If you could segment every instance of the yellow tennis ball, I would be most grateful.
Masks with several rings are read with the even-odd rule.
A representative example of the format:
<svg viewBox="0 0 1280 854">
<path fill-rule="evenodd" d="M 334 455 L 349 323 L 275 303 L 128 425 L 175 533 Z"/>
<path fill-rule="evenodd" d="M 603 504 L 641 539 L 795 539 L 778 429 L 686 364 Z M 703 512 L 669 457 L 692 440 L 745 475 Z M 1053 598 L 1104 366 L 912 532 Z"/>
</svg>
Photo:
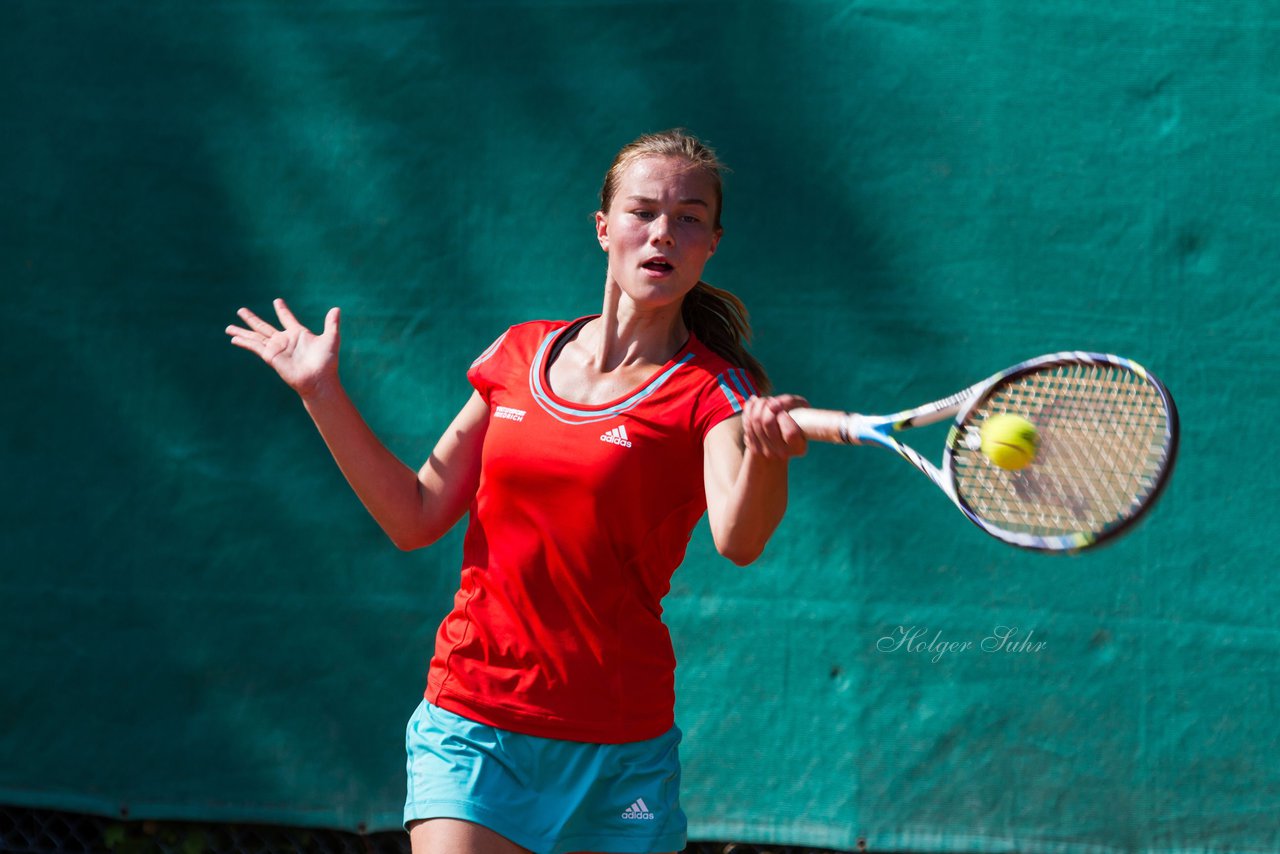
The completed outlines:
<svg viewBox="0 0 1280 854">
<path fill-rule="evenodd" d="M 988 417 L 981 426 L 981 451 L 992 463 L 1006 470 L 1019 470 L 1029 465 L 1035 458 L 1039 445 L 1038 431 L 1032 423 L 1021 417 L 1007 412 Z"/>
</svg>

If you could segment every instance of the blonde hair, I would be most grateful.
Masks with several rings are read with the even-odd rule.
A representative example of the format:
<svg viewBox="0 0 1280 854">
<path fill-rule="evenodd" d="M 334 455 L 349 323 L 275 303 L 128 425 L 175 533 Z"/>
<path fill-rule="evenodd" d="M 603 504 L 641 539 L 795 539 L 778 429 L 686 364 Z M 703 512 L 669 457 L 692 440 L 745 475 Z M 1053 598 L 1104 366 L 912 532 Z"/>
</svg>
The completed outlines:
<svg viewBox="0 0 1280 854">
<path fill-rule="evenodd" d="M 768 393 L 771 386 L 764 367 L 745 347 L 752 337 L 748 312 L 740 299 L 730 292 L 699 281 L 683 300 L 682 318 L 691 331 L 714 352 L 735 366 L 748 371 L 761 394 Z M 690 169 L 701 170 L 711 178 L 714 190 L 714 228 L 720 232 L 723 196 L 722 177 L 724 166 L 710 147 L 684 130 L 679 128 L 641 136 L 620 149 L 606 175 L 600 193 L 601 212 L 608 213 L 622 175 L 634 162 L 646 157 L 665 157 L 683 159 Z"/>
</svg>

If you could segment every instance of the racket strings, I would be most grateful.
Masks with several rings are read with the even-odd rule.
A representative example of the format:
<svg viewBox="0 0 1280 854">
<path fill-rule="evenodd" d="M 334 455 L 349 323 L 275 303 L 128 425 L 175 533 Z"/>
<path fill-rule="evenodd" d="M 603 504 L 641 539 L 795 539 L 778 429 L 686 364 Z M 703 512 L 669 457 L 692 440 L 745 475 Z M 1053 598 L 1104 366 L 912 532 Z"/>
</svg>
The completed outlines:
<svg viewBox="0 0 1280 854">
<path fill-rule="evenodd" d="M 957 493 L 977 515 L 1007 530 L 1044 537 L 1100 533 L 1134 514 L 1157 489 L 1168 457 L 1169 414 L 1160 391 L 1143 377 L 1118 365 L 1069 364 L 1045 368 L 1016 378 L 1001 386 L 970 414 L 965 428 L 976 429 L 991 415 L 1007 412 L 1023 416 L 1037 427 L 1040 447 L 1032 464 L 1018 472 L 1001 469 L 962 442 L 952 449 Z"/>
</svg>

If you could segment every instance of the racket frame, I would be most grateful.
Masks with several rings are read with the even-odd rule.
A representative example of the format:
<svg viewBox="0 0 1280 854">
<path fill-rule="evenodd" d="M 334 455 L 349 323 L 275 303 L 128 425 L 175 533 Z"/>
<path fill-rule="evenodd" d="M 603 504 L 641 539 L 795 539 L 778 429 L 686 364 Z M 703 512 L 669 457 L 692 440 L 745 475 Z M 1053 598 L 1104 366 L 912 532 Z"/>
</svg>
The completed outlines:
<svg viewBox="0 0 1280 854">
<path fill-rule="evenodd" d="M 1027 359 L 945 398 L 889 415 L 868 415 L 830 410 L 798 409 L 790 413 L 810 439 L 854 445 L 877 445 L 895 452 L 936 484 L 973 524 L 1000 541 L 1026 549 L 1054 553 L 1072 553 L 1104 543 L 1133 526 L 1156 501 L 1169 481 L 1177 454 L 1179 439 L 1178 413 L 1172 397 L 1162 382 L 1138 363 L 1116 355 L 1087 351 L 1063 351 Z M 968 439 L 965 423 L 971 413 L 1004 385 L 1032 372 L 1065 365 L 1081 365 L 1122 368 L 1144 379 L 1159 395 L 1166 411 L 1164 456 L 1154 487 L 1137 506 L 1098 531 L 1049 536 L 1007 530 L 979 516 L 957 492 L 954 454 Z M 934 465 L 919 452 L 895 438 L 893 434 L 949 419 L 954 419 L 946 438 L 941 466 Z"/>
</svg>

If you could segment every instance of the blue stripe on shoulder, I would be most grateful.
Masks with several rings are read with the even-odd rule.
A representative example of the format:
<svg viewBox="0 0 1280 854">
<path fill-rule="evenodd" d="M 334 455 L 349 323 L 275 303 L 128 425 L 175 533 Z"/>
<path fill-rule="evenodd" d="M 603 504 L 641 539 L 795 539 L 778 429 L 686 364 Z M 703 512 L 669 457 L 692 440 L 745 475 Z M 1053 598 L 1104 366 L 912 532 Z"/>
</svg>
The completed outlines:
<svg viewBox="0 0 1280 854">
<path fill-rule="evenodd" d="M 718 385 L 735 413 L 742 412 L 742 405 L 739 403 L 737 395 L 726 380 L 724 374 L 720 374 L 716 378 Z"/>
<path fill-rule="evenodd" d="M 728 373 L 736 388 L 744 400 L 753 396 L 754 392 L 751 388 L 750 381 L 743 370 L 737 369 L 732 369 Z"/>
</svg>

